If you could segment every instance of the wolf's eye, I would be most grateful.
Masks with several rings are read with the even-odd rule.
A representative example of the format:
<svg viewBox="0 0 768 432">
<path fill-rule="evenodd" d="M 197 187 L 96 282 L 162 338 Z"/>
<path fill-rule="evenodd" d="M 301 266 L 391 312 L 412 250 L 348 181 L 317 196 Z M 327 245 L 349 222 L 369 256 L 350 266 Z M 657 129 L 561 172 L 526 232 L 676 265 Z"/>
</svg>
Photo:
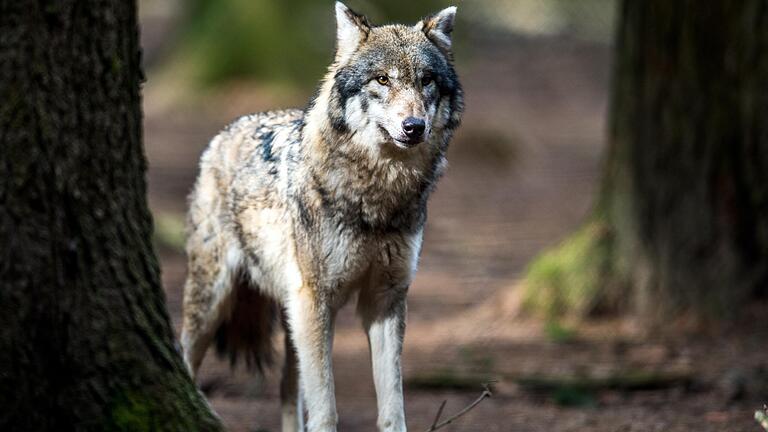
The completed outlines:
<svg viewBox="0 0 768 432">
<path fill-rule="evenodd" d="M 384 75 L 382 75 L 377 77 L 376 78 L 377 82 L 382 85 L 387 85 L 389 84 L 389 80 L 388 76 Z"/>
<path fill-rule="evenodd" d="M 433 82 L 433 79 L 431 75 L 426 75 L 422 77 L 421 81 L 421 85 L 424 87 L 426 87 L 427 86 Z"/>
</svg>

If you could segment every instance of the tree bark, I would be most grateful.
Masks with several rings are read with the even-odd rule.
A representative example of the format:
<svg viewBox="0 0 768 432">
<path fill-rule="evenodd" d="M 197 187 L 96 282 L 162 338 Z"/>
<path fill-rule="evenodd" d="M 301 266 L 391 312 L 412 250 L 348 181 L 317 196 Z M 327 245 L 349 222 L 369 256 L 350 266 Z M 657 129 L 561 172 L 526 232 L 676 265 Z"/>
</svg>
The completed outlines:
<svg viewBox="0 0 768 432">
<path fill-rule="evenodd" d="M 757 295 L 765 295 L 768 282 L 768 83 L 768 3 L 764 0 L 718 0 L 705 2 L 656 0 L 640 2 L 625 0 L 617 43 L 609 150 L 600 209 L 614 233 L 613 271 L 633 289 L 634 308 L 644 315 L 667 315 L 688 309 L 703 315 L 727 315 Z"/>
<path fill-rule="evenodd" d="M 0 310 L 0 430 L 219 430 L 221 426 L 193 384 L 174 346 L 174 338 L 159 281 L 159 270 L 151 241 L 152 221 L 147 207 L 140 99 L 141 66 L 135 1 L 118 0 L 60 0 L 54 1 L 0 0 Z"/>
<path fill-rule="evenodd" d="M 748 300 L 768 294 L 768 2 L 764 0 L 716 0 L 704 2 L 692 0 L 625 0 L 621 8 L 615 53 L 608 151 L 600 195 L 590 224 L 598 234 L 577 251 L 598 258 L 586 261 L 586 268 L 563 266 L 556 253 L 548 256 L 560 266 L 559 280 L 579 280 L 574 274 L 599 275 L 589 280 L 598 286 L 591 290 L 588 312 L 608 307 L 624 309 L 656 323 L 682 313 L 701 318 L 732 317 Z"/>
</svg>

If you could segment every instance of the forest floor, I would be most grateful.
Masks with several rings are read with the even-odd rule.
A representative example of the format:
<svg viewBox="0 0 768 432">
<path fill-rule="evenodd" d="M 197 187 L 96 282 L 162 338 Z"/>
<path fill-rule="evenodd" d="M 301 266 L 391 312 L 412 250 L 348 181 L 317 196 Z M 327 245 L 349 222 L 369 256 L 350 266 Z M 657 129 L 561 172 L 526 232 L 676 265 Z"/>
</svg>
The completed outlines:
<svg viewBox="0 0 768 432">
<path fill-rule="evenodd" d="M 625 321 L 596 322 L 574 328 L 545 324 L 517 313 L 517 286 L 528 262 L 546 247 L 554 245 L 582 222 L 589 211 L 598 180 L 608 99 L 610 49 L 606 46 L 559 39 L 510 38 L 483 43 L 483 51 L 459 69 L 467 95 L 467 110 L 462 127 L 449 152 L 450 167 L 431 200 L 420 268 L 409 294 L 409 315 L 403 362 L 408 426 L 413 431 L 428 429 L 442 400 L 447 400 L 446 416 L 459 410 L 480 395 L 483 382 L 493 380 L 493 396 L 444 431 L 760 431 L 752 416 L 768 399 L 768 330 L 757 314 L 752 321 L 757 328 L 739 327 L 731 331 L 680 335 L 641 335 Z M 145 135 L 149 166 L 149 200 L 157 219 L 182 218 L 201 152 L 214 133 L 237 115 L 272 108 L 287 101 L 303 104 L 300 97 L 268 97 L 269 93 L 248 85 L 234 85 L 191 103 L 179 103 L 168 77 L 156 80 L 150 70 L 145 88 Z M 233 372 L 210 351 L 199 377 L 213 406 L 231 431 L 279 431 L 279 366 L 268 370 L 263 380 L 239 370 Z M 333 357 L 341 431 L 375 431 L 376 409 L 366 340 L 351 306 L 339 315 Z M 185 264 L 182 252 L 161 246 L 163 280 L 174 328 L 179 331 Z"/>
</svg>

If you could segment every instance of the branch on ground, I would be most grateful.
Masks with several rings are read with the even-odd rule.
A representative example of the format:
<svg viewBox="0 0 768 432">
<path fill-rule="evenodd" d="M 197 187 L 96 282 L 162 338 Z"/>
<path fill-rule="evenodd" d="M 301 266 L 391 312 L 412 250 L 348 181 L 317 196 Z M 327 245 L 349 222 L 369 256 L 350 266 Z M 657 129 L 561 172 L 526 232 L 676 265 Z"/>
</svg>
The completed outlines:
<svg viewBox="0 0 768 432">
<path fill-rule="evenodd" d="M 484 399 L 492 396 L 489 386 L 490 382 L 483 384 L 484 392 L 474 401 L 456 414 L 445 420 L 440 423 L 440 418 L 447 402 L 446 399 L 442 402 L 437 412 L 434 420 L 431 426 L 426 432 L 433 432 L 451 423 L 473 409 L 483 401 Z"/>
</svg>

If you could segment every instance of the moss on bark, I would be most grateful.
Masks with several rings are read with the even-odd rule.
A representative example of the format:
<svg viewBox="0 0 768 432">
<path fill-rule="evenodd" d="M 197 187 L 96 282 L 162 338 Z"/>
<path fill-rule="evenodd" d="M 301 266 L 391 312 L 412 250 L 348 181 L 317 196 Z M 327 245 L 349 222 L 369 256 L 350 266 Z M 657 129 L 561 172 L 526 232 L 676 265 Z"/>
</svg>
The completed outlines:
<svg viewBox="0 0 768 432">
<path fill-rule="evenodd" d="M 568 315 L 578 317 L 589 315 L 607 304 L 604 290 L 610 270 L 611 233 L 602 221 L 594 220 L 585 224 L 554 248 L 546 251 L 532 261 L 527 268 L 523 308 L 539 314 L 548 319 L 555 319 Z"/>
</svg>

